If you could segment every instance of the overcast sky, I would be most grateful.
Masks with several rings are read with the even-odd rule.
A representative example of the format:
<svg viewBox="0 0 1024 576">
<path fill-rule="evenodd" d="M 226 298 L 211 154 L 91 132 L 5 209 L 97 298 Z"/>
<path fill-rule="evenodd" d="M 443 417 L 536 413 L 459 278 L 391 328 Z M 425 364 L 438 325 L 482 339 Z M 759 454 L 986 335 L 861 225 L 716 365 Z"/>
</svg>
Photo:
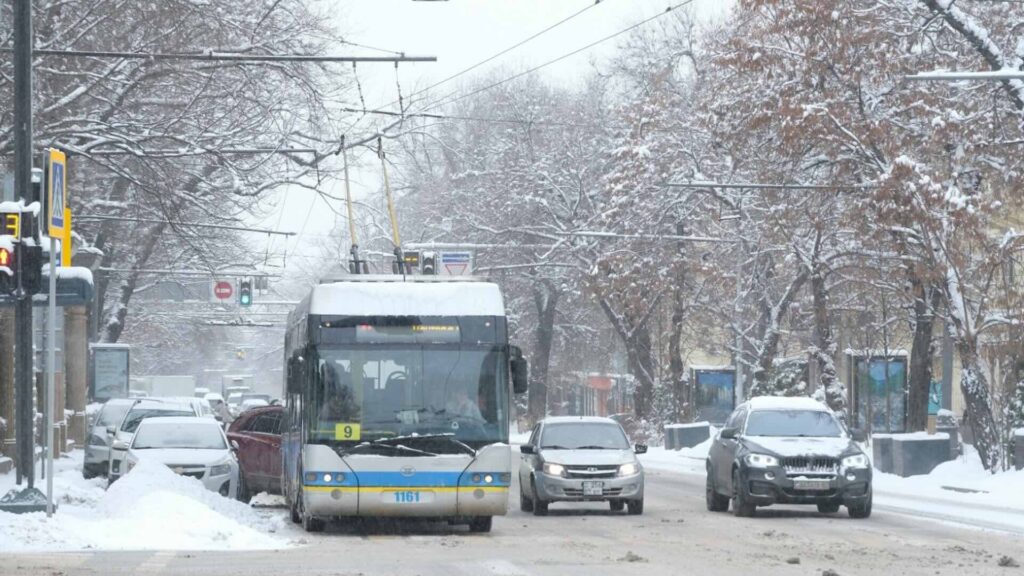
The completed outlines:
<svg viewBox="0 0 1024 576">
<path fill-rule="evenodd" d="M 400 64 L 397 77 L 404 96 L 457 73 L 593 4 L 595 0 L 459 0 L 437 1 L 393 0 L 321 0 L 321 6 L 333 15 L 335 25 L 348 41 L 416 56 L 437 56 L 437 63 Z M 437 88 L 433 93 L 443 95 L 458 87 L 458 82 L 496 70 L 523 70 L 543 63 L 622 30 L 675 4 L 680 0 L 601 0 L 599 4 L 534 40 L 454 81 Z M 260 224 L 283 231 L 301 232 L 301 236 L 273 242 L 271 253 L 281 254 L 287 249 L 289 270 L 298 263 L 314 264 L 320 245 L 335 224 L 334 211 L 308 190 L 294 189 L 282 194 L 281 210 Z M 613 54 L 624 35 L 535 72 L 550 81 L 573 82 L 583 78 L 594 63 L 599 64 Z M 365 64 L 357 69 L 368 108 L 377 108 L 397 100 L 396 73 L 392 64 Z M 733 0 L 693 0 L 691 8 L 702 20 L 721 17 Z M 375 173 L 355 173 L 354 193 L 358 196 L 379 195 L 379 178 Z M 364 55 L 384 54 L 345 45 L 340 52 Z M 337 196 L 344 193 L 340 185 L 331 184 L 328 190 Z M 362 129 L 373 130 L 367 123 Z"/>
</svg>

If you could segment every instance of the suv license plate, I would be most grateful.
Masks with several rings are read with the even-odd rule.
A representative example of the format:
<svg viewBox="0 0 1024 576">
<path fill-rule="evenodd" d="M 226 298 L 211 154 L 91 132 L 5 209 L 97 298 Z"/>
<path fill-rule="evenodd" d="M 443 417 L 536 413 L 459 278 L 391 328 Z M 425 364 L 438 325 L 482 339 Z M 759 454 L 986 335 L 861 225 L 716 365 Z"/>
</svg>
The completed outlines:
<svg viewBox="0 0 1024 576">
<path fill-rule="evenodd" d="M 583 481 L 583 496 L 602 496 L 604 483 L 603 482 L 589 481 Z"/>
<path fill-rule="evenodd" d="M 831 487 L 831 482 L 828 480 L 794 480 L 794 487 L 796 490 L 819 491 L 828 491 Z"/>
</svg>

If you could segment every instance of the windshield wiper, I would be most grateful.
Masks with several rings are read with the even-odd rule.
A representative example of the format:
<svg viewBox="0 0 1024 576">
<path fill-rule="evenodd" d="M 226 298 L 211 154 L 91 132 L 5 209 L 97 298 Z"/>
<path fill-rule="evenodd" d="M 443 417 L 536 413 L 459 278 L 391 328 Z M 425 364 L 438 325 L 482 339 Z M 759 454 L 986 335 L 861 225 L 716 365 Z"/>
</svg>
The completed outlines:
<svg viewBox="0 0 1024 576">
<path fill-rule="evenodd" d="M 420 456 L 437 456 L 437 454 L 412 448 L 399 444 L 395 445 L 391 444 L 379 443 L 381 441 L 372 441 L 374 442 L 364 443 L 354 446 L 342 454 L 349 454 L 357 451 L 366 450 L 386 449 L 391 451 Z"/>
<path fill-rule="evenodd" d="M 602 446 L 594 445 L 586 445 L 584 446 L 580 446 L 574 449 L 583 450 L 614 450 L 618 449 L 620 450 L 625 448 L 618 448 Z"/>
<path fill-rule="evenodd" d="M 544 445 L 546 446 L 541 446 L 541 449 L 558 450 L 568 450 L 571 448 L 564 447 L 566 446 L 556 445 Z"/>
<path fill-rule="evenodd" d="M 455 438 L 454 433 L 435 433 L 431 434 L 409 435 L 396 437 L 384 438 L 379 439 L 372 442 L 373 444 L 392 445 L 393 442 L 404 442 L 430 440 L 445 440 L 456 446 L 463 451 L 470 455 L 476 455 L 476 450 Z"/>
</svg>

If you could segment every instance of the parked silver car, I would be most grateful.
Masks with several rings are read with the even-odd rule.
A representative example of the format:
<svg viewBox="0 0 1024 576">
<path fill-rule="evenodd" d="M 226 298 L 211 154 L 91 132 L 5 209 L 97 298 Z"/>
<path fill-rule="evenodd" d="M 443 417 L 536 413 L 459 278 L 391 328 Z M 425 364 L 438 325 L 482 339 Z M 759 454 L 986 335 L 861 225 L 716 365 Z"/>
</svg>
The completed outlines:
<svg viewBox="0 0 1024 576">
<path fill-rule="evenodd" d="M 161 462 L 179 475 L 188 476 L 198 479 L 210 490 L 233 499 L 238 489 L 239 468 L 237 460 L 221 425 L 213 419 L 189 417 L 154 417 L 142 421 L 132 439 L 126 458 L 126 471 L 130 471 L 142 460 Z"/>
<path fill-rule="evenodd" d="M 171 401 L 153 398 L 151 399 L 136 399 L 118 426 L 108 428 L 108 432 L 114 436 L 111 444 L 108 474 L 108 484 L 112 483 L 126 473 L 125 460 L 127 452 L 133 436 L 142 421 L 152 417 L 167 417 L 176 416 L 199 417 L 200 414 L 195 404 L 188 402 Z"/>
<path fill-rule="evenodd" d="M 632 450 L 623 428 L 612 419 L 595 417 L 551 417 L 535 425 L 528 444 L 521 446 L 522 458 L 519 472 L 521 510 L 539 515 L 545 515 L 551 502 L 608 501 L 612 511 L 619 511 L 628 506 L 628 514 L 643 514 L 644 473 L 636 455 L 646 452 L 647 446 L 638 443 Z"/>
<path fill-rule="evenodd" d="M 99 411 L 91 428 L 84 450 L 83 477 L 88 479 L 100 476 L 106 476 L 109 468 L 110 448 L 114 435 L 111 429 L 119 425 L 126 413 L 135 402 L 132 398 L 109 399 Z"/>
</svg>

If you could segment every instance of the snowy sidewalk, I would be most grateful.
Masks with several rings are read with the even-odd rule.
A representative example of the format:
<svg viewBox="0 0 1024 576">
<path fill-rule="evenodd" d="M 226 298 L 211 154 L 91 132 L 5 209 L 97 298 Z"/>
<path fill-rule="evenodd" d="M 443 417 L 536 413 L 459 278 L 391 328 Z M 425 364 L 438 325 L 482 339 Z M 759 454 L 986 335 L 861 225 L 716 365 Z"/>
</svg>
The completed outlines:
<svg viewBox="0 0 1024 576">
<path fill-rule="evenodd" d="M 176 475 L 163 465 L 144 462 L 105 491 L 106 479 L 84 480 L 81 475 L 82 451 L 75 451 L 72 456 L 55 461 L 54 491 L 59 510 L 51 520 L 42 513 L 19 515 L 0 513 L 0 552 L 76 550 L 234 550 L 278 549 L 292 545 L 302 534 L 278 511 L 259 510 L 209 491 L 197 480 Z M 0 475 L 0 495 L 14 488 L 14 474 Z"/>
</svg>

